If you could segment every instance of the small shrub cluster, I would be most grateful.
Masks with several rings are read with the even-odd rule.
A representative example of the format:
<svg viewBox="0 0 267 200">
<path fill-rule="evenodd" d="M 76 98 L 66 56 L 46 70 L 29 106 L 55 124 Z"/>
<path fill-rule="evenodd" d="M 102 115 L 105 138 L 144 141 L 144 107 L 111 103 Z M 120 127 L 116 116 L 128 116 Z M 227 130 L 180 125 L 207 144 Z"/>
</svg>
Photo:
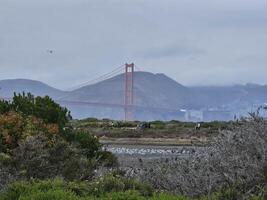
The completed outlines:
<svg viewBox="0 0 267 200">
<path fill-rule="evenodd" d="M 101 177 L 96 181 L 91 184 L 91 189 L 93 189 L 89 192 L 95 196 L 101 196 L 106 193 L 117 192 L 123 192 L 131 190 L 135 190 L 136 191 L 143 196 L 148 197 L 153 195 L 153 190 L 151 186 L 147 184 L 141 183 L 133 179 L 127 179 L 121 176 L 117 175 L 106 175 L 108 176 Z"/>
</svg>

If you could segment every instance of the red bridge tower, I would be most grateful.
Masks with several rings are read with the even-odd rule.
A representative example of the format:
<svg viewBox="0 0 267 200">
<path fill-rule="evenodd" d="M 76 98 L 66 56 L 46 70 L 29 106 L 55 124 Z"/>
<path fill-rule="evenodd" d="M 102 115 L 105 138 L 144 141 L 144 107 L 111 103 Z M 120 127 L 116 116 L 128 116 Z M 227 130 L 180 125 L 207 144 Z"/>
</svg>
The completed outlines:
<svg viewBox="0 0 267 200">
<path fill-rule="evenodd" d="M 134 118 L 134 111 L 133 107 L 134 103 L 134 63 L 130 64 L 125 63 L 125 99 L 124 103 L 125 117 L 125 121 L 132 121 Z"/>
</svg>

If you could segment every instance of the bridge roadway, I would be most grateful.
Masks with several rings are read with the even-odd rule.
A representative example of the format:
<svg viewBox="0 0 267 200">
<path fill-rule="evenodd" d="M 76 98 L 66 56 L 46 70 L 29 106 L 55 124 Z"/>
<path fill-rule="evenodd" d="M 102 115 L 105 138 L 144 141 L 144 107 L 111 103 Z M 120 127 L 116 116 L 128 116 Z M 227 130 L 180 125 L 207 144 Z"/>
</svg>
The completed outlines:
<svg viewBox="0 0 267 200">
<path fill-rule="evenodd" d="M 96 102 L 76 101 L 60 100 L 54 100 L 61 105 L 67 106 L 68 105 L 86 106 L 91 106 L 104 107 L 115 108 L 119 108 L 124 109 L 125 107 L 125 105 L 121 104 L 108 103 Z M 155 111 L 162 112 L 172 112 L 174 113 L 179 111 L 179 109 L 166 108 L 152 107 L 136 105 L 131 105 L 133 106 L 127 106 L 127 108 L 132 108 L 136 110 L 138 109 L 143 110 Z M 7 100 L 7 101 L 12 100 L 12 97 L 0 97 L 0 99 Z"/>
</svg>

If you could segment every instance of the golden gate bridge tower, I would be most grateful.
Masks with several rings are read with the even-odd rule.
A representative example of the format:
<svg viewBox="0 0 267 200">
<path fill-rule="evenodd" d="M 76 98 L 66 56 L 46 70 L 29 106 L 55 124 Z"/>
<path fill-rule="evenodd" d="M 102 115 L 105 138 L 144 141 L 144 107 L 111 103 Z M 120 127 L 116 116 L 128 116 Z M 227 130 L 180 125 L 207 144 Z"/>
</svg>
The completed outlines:
<svg viewBox="0 0 267 200">
<path fill-rule="evenodd" d="M 134 63 L 128 64 L 126 62 L 125 67 L 125 87 L 124 96 L 125 94 L 124 102 L 125 120 L 126 121 L 130 121 L 134 120 Z"/>
</svg>

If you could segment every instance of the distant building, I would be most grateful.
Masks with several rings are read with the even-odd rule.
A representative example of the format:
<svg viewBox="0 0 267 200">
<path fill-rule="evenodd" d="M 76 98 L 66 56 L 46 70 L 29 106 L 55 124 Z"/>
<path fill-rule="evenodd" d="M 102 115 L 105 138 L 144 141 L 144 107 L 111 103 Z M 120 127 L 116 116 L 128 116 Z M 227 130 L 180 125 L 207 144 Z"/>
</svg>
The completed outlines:
<svg viewBox="0 0 267 200">
<path fill-rule="evenodd" d="M 230 111 L 218 110 L 206 110 L 204 111 L 203 112 L 203 120 L 206 121 L 228 121 L 233 120 L 233 115 Z"/>
<path fill-rule="evenodd" d="M 191 121 L 195 122 L 199 121 L 203 121 L 203 111 L 201 110 L 187 110 L 185 114 L 185 120 L 187 121 Z"/>
</svg>

